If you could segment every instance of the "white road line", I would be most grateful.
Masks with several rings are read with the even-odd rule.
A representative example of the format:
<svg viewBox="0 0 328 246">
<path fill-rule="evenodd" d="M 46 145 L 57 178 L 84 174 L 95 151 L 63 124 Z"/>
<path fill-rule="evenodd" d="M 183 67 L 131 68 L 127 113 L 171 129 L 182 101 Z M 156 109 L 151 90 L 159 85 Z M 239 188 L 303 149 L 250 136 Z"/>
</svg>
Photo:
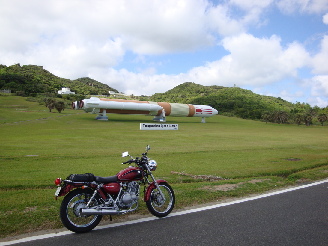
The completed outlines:
<svg viewBox="0 0 328 246">
<path fill-rule="evenodd" d="M 167 217 L 182 215 L 201 211 L 217 208 L 231 205 L 241 203 L 258 199 L 276 195 L 305 188 L 321 184 L 328 182 L 328 178 L 324 180 L 309 184 L 290 188 L 273 192 L 268 193 L 259 195 L 258 196 L 250 197 L 229 202 L 221 203 L 203 207 L 183 211 L 179 212 L 173 213 Z"/>
<path fill-rule="evenodd" d="M 309 187 L 321 184 L 328 182 L 328 178 L 324 180 L 305 185 L 290 188 L 273 192 L 268 193 L 246 198 L 224 203 L 220 203 L 208 206 L 192 209 L 187 210 L 179 212 L 175 212 L 164 218 L 166 218 L 193 213 L 211 209 L 227 206 L 254 200 L 263 198 L 276 195 Z M 63 232 L 46 234 L 44 235 L 34 236 L 20 239 L 6 242 L 0 242 L 0 246 L 10 245 L 37 240 L 73 234 L 73 232 L 69 231 L 65 231 Z M 135 220 L 117 223 L 100 226 L 97 227 L 93 230 L 99 230 L 103 229 L 116 227 L 133 224 L 140 223 L 148 221 L 152 221 L 160 218 L 156 217 L 149 217 L 145 218 Z"/>
</svg>

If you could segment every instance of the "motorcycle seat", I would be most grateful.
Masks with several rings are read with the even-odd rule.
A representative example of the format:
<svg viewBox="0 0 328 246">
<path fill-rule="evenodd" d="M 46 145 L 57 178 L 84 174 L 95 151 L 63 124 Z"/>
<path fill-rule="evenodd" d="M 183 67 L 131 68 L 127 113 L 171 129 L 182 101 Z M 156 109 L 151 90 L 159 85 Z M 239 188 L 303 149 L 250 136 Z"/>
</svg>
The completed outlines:
<svg viewBox="0 0 328 246">
<path fill-rule="evenodd" d="M 95 176 L 95 181 L 101 183 L 107 183 L 116 182 L 118 181 L 118 177 L 116 175 L 114 176 L 105 177 Z"/>
</svg>

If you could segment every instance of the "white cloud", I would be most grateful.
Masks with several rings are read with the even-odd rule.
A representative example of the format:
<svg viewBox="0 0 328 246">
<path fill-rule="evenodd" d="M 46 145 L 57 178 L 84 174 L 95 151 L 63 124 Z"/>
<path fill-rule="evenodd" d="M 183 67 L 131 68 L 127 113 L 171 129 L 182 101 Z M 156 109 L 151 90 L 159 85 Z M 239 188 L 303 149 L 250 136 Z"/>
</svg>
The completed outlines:
<svg viewBox="0 0 328 246">
<path fill-rule="evenodd" d="M 152 55 L 166 53 L 191 51 L 201 47 L 214 44 L 215 39 L 205 25 L 209 22 L 205 17 L 206 10 L 209 5 L 206 1 L 170 0 L 166 1 L 140 0 L 121 1 L 109 0 L 81 1 L 51 0 L 47 1 L 37 0 L 26 1 L 12 0 L 1 0 L 0 17 L 1 36 L 0 43 L 0 64 L 11 65 L 17 63 L 42 65 L 58 75 L 73 79 L 80 77 L 98 67 L 110 68 L 118 64 L 124 57 L 125 51 L 131 51 L 137 54 L 145 54 Z"/>
<path fill-rule="evenodd" d="M 321 76 L 314 76 L 309 82 L 312 88 L 311 92 L 312 96 L 317 96 L 315 97 L 321 96 L 328 97 L 328 75 L 323 75 Z"/>
<path fill-rule="evenodd" d="M 323 108 L 327 107 L 328 103 L 328 102 L 327 98 L 315 97 L 311 97 L 313 98 L 309 98 L 309 104 L 313 106 L 317 106 L 321 108 Z"/>
<path fill-rule="evenodd" d="M 259 8 L 262 9 L 266 8 L 270 5 L 271 5 L 274 0 L 230 0 L 229 3 L 237 6 L 246 10 L 251 10 L 255 8 Z"/>
<path fill-rule="evenodd" d="M 243 85 L 262 85 L 274 82 L 285 77 L 297 76 L 297 69 L 306 65 L 309 59 L 309 55 L 301 45 L 297 43 L 291 43 L 287 48 L 281 47 L 280 38 L 276 36 L 268 38 L 257 38 L 249 34 L 243 34 L 236 36 L 223 39 L 223 47 L 231 53 L 217 61 L 208 63 L 204 66 L 191 69 L 188 74 L 192 81 L 196 81 L 207 84 L 234 85 L 232 84 Z"/>
<path fill-rule="evenodd" d="M 237 34 L 245 31 L 245 27 L 243 23 L 239 20 L 234 19 L 229 13 L 229 9 L 228 6 L 221 5 L 217 5 L 212 7 L 207 10 L 207 19 L 209 28 L 215 32 L 223 36 L 228 36 L 235 35 Z"/>
<path fill-rule="evenodd" d="M 314 73 L 323 74 L 328 74 L 328 68 L 327 64 L 328 58 L 328 35 L 325 35 L 322 40 L 321 43 L 321 47 L 320 52 L 313 57 L 313 71 Z"/>
<path fill-rule="evenodd" d="M 207 9 L 207 15 L 209 28 L 223 36 L 229 36 L 236 35 L 241 33 L 246 32 L 250 25 L 262 25 L 267 20 L 261 20 L 262 15 L 265 10 L 271 5 L 274 0 L 229 0 L 217 5 Z M 238 14 L 232 14 L 236 7 Z"/>
<path fill-rule="evenodd" d="M 280 38 L 276 36 L 268 38 L 257 38 L 249 34 L 243 34 L 233 37 L 225 38 L 222 43 L 225 48 L 230 54 L 223 57 L 219 60 L 207 63 L 201 66 L 190 69 L 188 72 L 175 75 L 149 75 L 132 73 L 125 70 L 116 71 L 112 69 L 107 78 L 115 78 L 107 82 L 111 85 L 117 81 L 118 90 L 129 91 L 129 93 L 138 95 L 143 94 L 149 95 L 158 92 L 164 92 L 183 82 L 190 81 L 205 85 L 215 85 L 232 86 L 235 84 L 241 87 L 246 86 L 265 86 L 285 78 L 297 77 L 298 70 L 308 64 L 310 60 L 309 55 L 301 45 L 295 42 L 290 44 L 286 47 L 282 47 Z M 129 88 L 125 85 L 124 81 L 129 81 Z"/>
<path fill-rule="evenodd" d="M 120 7 L 111 4 L 108 8 L 114 9 L 108 15 L 114 15 L 109 22 L 112 27 L 114 35 L 119 35 L 125 39 L 126 43 L 126 48 L 138 54 L 159 54 L 168 52 L 183 51 L 190 51 L 205 45 L 210 45 L 213 41 L 213 37 L 207 33 L 204 16 L 207 6 L 207 2 L 203 1 L 190 1 L 184 0 L 178 1 L 172 0 L 164 1 L 155 1 L 147 0 L 141 1 L 136 0 L 132 1 L 122 2 Z"/>
<path fill-rule="evenodd" d="M 298 98 L 300 98 L 304 96 L 304 92 L 302 91 L 292 91 L 285 89 L 281 91 L 276 95 L 274 96 L 279 97 L 280 97 L 290 102 L 296 102 Z"/>
<path fill-rule="evenodd" d="M 178 75 L 152 74 L 151 75 L 143 73 L 134 73 L 129 71 L 125 69 L 116 70 L 112 68 L 106 69 L 101 69 L 95 68 L 87 75 L 90 77 L 107 84 L 112 87 L 118 90 L 127 94 L 142 95 L 151 95 L 157 92 L 164 92 L 184 82 L 186 77 L 184 74 Z"/>
<path fill-rule="evenodd" d="M 241 18 L 244 25 L 257 24 L 255 25 L 262 24 L 261 17 L 263 13 L 274 2 L 274 0 L 230 0 L 229 3 L 231 6 L 235 6 L 245 11 L 245 15 Z"/>
<path fill-rule="evenodd" d="M 323 23 L 327 25 L 328 25 L 328 13 L 326 13 L 323 17 Z"/>
<path fill-rule="evenodd" d="M 0 44 L 3 49 L 19 52 L 25 52 L 41 43 L 46 43 L 62 47 L 72 45 L 83 45 L 87 42 L 100 44 L 106 43 L 108 39 L 122 38 L 124 49 L 139 54 L 157 54 L 186 51 L 192 51 L 201 47 L 215 44 L 215 34 L 226 35 L 234 35 L 245 31 L 248 15 L 253 15 L 254 9 L 261 9 L 266 7 L 271 1 L 259 1 L 251 9 L 249 3 L 246 8 L 242 1 L 234 4 L 247 9 L 246 15 L 236 19 L 230 15 L 228 6 L 224 4 L 214 6 L 207 1 L 175 0 L 160 1 L 146 0 L 136 0 L 124 1 L 106 0 L 84 1 L 74 0 L 70 1 L 62 0 L 50 0 L 46 1 L 38 0 L 25 1 L 15 0 L 2 0 L 3 4 L 0 10 L 0 23 L 2 35 Z"/>
<path fill-rule="evenodd" d="M 124 59 L 124 55 L 128 51 L 138 55 L 152 55 L 191 51 L 216 44 L 217 35 L 227 36 L 237 35 L 247 29 L 245 18 L 235 19 L 231 16 L 228 6 L 224 4 L 214 5 L 207 1 L 175 0 L 162 1 L 144 0 L 117 1 L 111 0 L 80 1 L 52 0 L 47 1 L 35 0 L 28 1 L 10 0 L 1 0 L 3 4 L 0 10 L 0 22 L 2 37 L 0 41 L 0 63 L 10 65 L 17 63 L 26 64 L 41 64 L 58 75 L 73 79 L 82 76 L 97 67 L 112 68 Z M 256 8 L 264 8 L 267 4 L 262 5 L 260 0 Z M 246 11 L 253 12 L 248 6 Z M 233 3 L 238 6 L 243 2 Z"/>
<path fill-rule="evenodd" d="M 277 5 L 281 11 L 285 13 L 290 14 L 297 12 L 310 14 L 315 13 L 323 13 L 327 11 L 328 9 L 328 1 L 326 0 L 277 0 Z"/>
</svg>

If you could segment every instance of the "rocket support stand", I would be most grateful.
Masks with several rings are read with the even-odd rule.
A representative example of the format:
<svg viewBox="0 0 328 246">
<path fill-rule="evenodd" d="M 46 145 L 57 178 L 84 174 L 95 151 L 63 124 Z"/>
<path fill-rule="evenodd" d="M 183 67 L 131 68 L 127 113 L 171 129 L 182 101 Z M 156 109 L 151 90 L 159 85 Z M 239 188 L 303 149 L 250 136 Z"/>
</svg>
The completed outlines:
<svg viewBox="0 0 328 246">
<path fill-rule="evenodd" d="M 106 108 L 105 110 L 104 108 L 102 113 L 98 113 L 100 114 L 95 118 L 98 120 L 108 121 L 108 116 L 106 114 Z"/>
</svg>

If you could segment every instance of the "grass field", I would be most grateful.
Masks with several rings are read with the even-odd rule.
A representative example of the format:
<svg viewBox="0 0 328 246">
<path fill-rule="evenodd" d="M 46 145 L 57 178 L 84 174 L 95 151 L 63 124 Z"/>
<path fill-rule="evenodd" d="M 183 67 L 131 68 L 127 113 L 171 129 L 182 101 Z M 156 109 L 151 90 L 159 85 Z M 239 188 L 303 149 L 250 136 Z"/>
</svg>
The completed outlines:
<svg viewBox="0 0 328 246">
<path fill-rule="evenodd" d="M 54 201 L 55 186 L 53 182 L 56 177 L 66 178 L 69 174 L 90 172 L 100 176 L 114 175 L 124 167 L 120 163 L 125 160 L 121 156 L 121 152 L 128 151 L 133 156 L 139 156 L 148 144 L 152 147 L 148 155 L 157 161 L 158 165 L 155 176 L 169 181 L 176 192 L 176 208 L 180 208 L 206 202 L 216 201 L 229 197 L 236 197 L 309 181 L 328 178 L 328 127 L 269 124 L 261 122 L 218 116 L 208 118 L 205 124 L 200 123 L 200 118 L 167 117 L 167 123 L 179 123 L 179 131 L 139 131 L 140 123 L 152 122 L 152 117 L 139 115 L 109 115 L 109 121 L 95 121 L 95 116 L 82 111 L 66 110 L 61 113 L 49 113 L 45 107 L 21 97 L 7 96 L 0 96 L 0 134 L 1 138 L 0 161 L 2 177 L 0 181 L 0 232 L 2 237 L 43 229 L 62 228 L 58 215 L 60 201 Z M 138 213 L 146 213 L 146 207 L 142 206 Z"/>
</svg>

